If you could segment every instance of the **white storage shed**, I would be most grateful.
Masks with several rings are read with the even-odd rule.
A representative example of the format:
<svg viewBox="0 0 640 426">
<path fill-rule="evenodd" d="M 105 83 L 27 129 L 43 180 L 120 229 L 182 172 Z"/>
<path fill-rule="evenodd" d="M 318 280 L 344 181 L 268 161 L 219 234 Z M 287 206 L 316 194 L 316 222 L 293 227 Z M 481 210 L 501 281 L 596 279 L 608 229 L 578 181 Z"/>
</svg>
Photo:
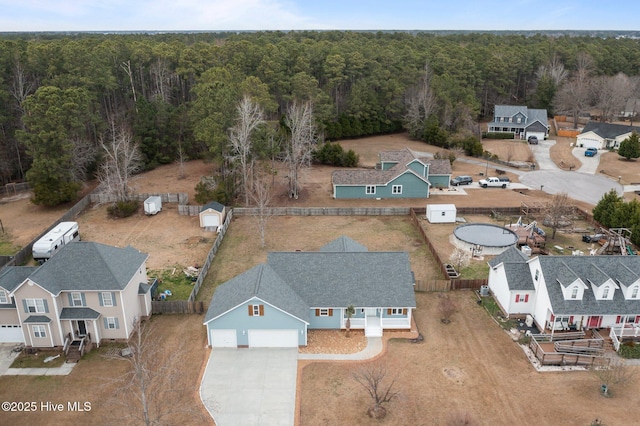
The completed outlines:
<svg viewBox="0 0 640 426">
<path fill-rule="evenodd" d="M 162 198 L 159 196 L 149 196 L 144 202 L 144 210 L 146 215 L 154 215 L 162 210 Z"/>
<path fill-rule="evenodd" d="M 455 223 L 457 210 L 455 204 L 431 204 L 426 206 L 426 216 L 427 220 L 431 223 Z"/>
<path fill-rule="evenodd" d="M 217 232 L 219 227 L 224 223 L 226 212 L 225 206 L 218 202 L 213 201 L 209 203 L 202 207 L 199 214 L 200 226 L 206 230 L 209 231 Z"/>
</svg>

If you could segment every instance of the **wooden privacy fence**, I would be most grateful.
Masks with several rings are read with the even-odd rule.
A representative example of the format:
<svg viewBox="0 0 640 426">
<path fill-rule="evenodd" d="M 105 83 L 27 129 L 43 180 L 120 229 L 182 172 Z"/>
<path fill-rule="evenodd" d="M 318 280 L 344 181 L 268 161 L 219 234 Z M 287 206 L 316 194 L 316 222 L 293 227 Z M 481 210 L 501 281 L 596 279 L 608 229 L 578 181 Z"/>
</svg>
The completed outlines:
<svg viewBox="0 0 640 426">
<path fill-rule="evenodd" d="M 202 314 L 206 312 L 206 308 L 204 302 L 200 301 L 193 301 L 175 300 L 173 301 L 152 301 L 152 314 Z"/>
<path fill-rule="evenodd" d="M 289 208 L 283 208 L 275 207 L 267 209 L 267 215 L 272 216 L 382 216 L 389 215 L 404 216 L 410 213 L 411 208 L 407 207 L 343 207 L 339 208 L 335 207 L 319 207 L 303 208 L 299 207 Z M 250 216 L 259 214 L 259 208 L 234 208 L 234 214 L 241 216 Z"/>
<path fill-rule="evenodd" d="M 184 205 L 188 204 L 188 193 L 139 193 L 130 195 L 130 199 L 142 202 L 151 196 L 160 196 L 163 203 L 176 203 L 180 205 Z M 90 193 L 91 202 L 100 204 L 107 203 L 112 203 L 118 201 L 115 195 L 99 193 Z"/>
<path fill-rule="evenodd" d="M 463 290 L 479 290 L 483 285 L 487 285 L 488 281 L 487 279 L 451 279 L 453 280 L 444 279 L 440 280 L 434 279 L 432 280 L 416 280 L 414 290 L 420 292 L 433 292 L 440 291 Z"/>
<path fill-rule="evenodd" d="M 189 303 L 195 301 L 200 288 L 202 285 L 210 267 L 212 262 L 216 255 L 220 245 L 222 242 L 234 214 L 234 210 L 230 209 L 223 224 L 219 229 L 219 232 L 214 243 L 211 248 L 197 278 L 191 293 L 188 299 Z"/>
</svg>

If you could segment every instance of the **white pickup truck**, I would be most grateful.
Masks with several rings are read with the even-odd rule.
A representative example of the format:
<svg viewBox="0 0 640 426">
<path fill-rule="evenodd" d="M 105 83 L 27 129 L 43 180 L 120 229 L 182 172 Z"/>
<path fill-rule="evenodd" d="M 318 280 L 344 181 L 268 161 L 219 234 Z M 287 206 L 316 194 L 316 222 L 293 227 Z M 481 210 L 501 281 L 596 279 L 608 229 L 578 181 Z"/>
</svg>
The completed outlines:
<svg viewBox="0 0 640 426">
<path fill-rule="evenodd" d="M 500 178 L 494 177 L 490 177 L 481 180 L 480 179 L 479 184 L 482 188 L 493 187 L 497 187 L 506 188 L 509 184 L 509 182 L 498 179 Z"/>
</svg>

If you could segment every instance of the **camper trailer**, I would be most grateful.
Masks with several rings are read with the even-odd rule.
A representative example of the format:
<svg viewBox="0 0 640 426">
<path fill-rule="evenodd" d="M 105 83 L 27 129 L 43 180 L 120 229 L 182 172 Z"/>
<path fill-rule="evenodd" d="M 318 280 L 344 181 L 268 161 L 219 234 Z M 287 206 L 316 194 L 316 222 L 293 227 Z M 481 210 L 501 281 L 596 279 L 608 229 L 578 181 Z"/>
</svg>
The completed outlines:
<svg viewBox="0 0 640 426">
<path fill-rule="evenodd" d="M 75 240 L 80 240 L 78 224 L 77 222 L 60 222 L 60 223 L 44 235 L 44 236 L 34 243 L 32 250 L 33 258 L 41 264 L 45 262 L 65 245 Z"/>
<path fill-rule="evenodd" d="M 144 202 L 144 210 L 146 215 L 154 215 L 162 210 L 162 198 L 159 196 L 149 196 Z"/>
</svg>

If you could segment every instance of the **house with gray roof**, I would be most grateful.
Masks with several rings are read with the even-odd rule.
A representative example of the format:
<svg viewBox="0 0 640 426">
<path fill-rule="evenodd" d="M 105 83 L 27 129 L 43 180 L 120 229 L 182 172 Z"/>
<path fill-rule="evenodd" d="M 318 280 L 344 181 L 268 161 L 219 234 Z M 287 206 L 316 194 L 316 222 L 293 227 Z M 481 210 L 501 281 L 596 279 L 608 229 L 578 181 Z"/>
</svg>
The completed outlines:
<svg viewBox="0 0 640 426">
<path fill-rule="evenodd" d="M 577 135 L 576 144 L 579 147 L 602 149 L 614 149 L 619 147 L 620 143 L 629 137 L 634 131 L 640 135 L 640 127 L 621 124 L 607 123 L 596 121 L 589 121 L 585 126 L 580 134 Z"/>
<path fill-rule="evenodd" d="M 514 247 L 488 261 L 490 268 L 488 285 L 500 307 L 507 316 L 518 316 L 531 315 L 539 329 L 548 331 L 563 330 L 582 330 L 595 328 L 640 327 L 640 256 L 539 256 L 530 258 Z"/>
<path fill-rule="evenodd" d="M 204 320 L 210 347 L 291 347 L 306 346 L 308 329 L 346 329 L 347 306 L 354 305 L 355 313 L 350 317 L 351 329 L 363 329 L 366 336 L 381 336 L 384 329 L 411 329 L 412 311 L 416 306 L 413 287 L 414 281 L 407 252 L 370 252 L 362 245 L 344 236 L 329 243 L 316 252 L 269 252 L 265 263 L 258 265 L 220 285 L 213 296 Z"/>
<path fill-rule="evenodd" d="M 151 287 L 148 282 L 146 267 L 147 255 L 131 247 L 119 248 L 92 242 L 77 241 L 64 246 L 53 258 L 38 267 L 8 266 L 0 270 L 0 341 L 22 343 L 29 347 L 67 347 L 81 341 L 98 345 L 104 340 L 127 340 L 132 333 L 134 321 L 143 319 L 151 315 Z"/>
<path fill-rule="evenodd" d="M 512 133 L 514 139 L 519 139 L 526 140 L 531 136 L 536 136 L 539 140 L 543 140 L 548 137 L 550 127 L 548 123 L 547 113 L 546 109 L 530 109 L 525 106 L 503 105 L 495 105 L 493 121 L 488 123 L 488 133 Z"/>
<path fill-rule="evenodd" d="M 338 199 L 369 198 L 429 198 L 431 187 L 438 188 L 447 188 L 451 179 L 451 166 L 448 160 L 428 158 L 406 148 L 398 151 L 385 151 L 379 153 L 380 163 L 376 170 L 364 169 L 335 170 L 332 174 L 333 197 Z"/>
</svg>

